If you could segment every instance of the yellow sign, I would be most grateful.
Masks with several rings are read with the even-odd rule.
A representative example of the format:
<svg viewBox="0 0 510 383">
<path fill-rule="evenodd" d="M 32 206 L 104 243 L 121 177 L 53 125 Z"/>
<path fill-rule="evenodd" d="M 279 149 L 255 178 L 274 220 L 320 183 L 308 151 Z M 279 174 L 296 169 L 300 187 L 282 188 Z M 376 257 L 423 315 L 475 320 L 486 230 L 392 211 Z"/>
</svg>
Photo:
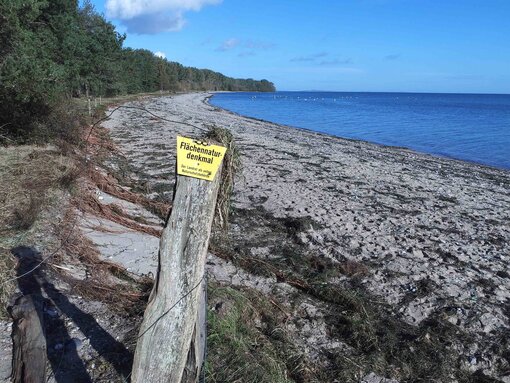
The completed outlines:
<svg viewBox="0 0 510 383">
<path fill-rule="evenodd" d="M 226 151 L 226 148 L 218 145 L 210 145 L 206 142 L 199 141 L 189 138 L 177 136 L 177 174 L 212 181 L 214 178 L 220 165 Z"/>
</svg>

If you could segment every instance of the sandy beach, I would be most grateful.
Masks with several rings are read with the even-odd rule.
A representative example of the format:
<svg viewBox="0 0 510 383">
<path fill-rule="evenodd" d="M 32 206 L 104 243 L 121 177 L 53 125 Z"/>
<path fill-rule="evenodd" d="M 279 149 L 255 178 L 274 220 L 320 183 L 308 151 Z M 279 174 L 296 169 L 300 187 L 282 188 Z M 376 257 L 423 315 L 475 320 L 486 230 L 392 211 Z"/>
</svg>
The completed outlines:
<svg viewBox="0 0 510 383">
<path fill-rule="evenodd" d="M 0 373 L 0 382 L 68 383 L 510 383 L 510 80 L 508 65 L 510 51 L 501 36 L 510 35 L 510 1 L 497 1 L 482 7 L 479 2 L 377 1 L 322 1 L 121 0 L 35 1 L 0 1 Z"/>
<path fill-rule="evenodd" d="M 256 290 L 279 304 L 289 318 L 281 325 L 315 370 L 334 371 L 340 362 L 333 355 L 343 355 L 355 364 L 341 370 L 365 382 L 411 381 L 402 369 L 408 367 L 418 375 L 421 368 L 389 354 L 404 353 L 423 359 L 423 368 L 436 369 L 440 375 L 431 374 L 425 381 L 463 381 L 458 373 L 510 382 L 508 343 L 510 307 L 510 172 L 474 164 L 422 154 L 409 150 L 338 138 L 243 117 L 208 105 L 208 93 L 194 93 L 149 99 L 129 104 L 147 109 L 155 115 L 134 109 L 118 109 L 104 125 L 125 157 L 124 170 L 112 161 L 110 168 L 146 185 L 149 198 L 171 200 L 175 175 L 176 135 L 198 136 L 207 126 L 214 125 L 230 128 L 241 151 L 243 170 L 235 186 L 231 223 L 227 238 L 217 235 L 213 240 L 208 264 L 210 281 L 223 285 Z M 382 345 L 372 348 L 352 337 L 357 327 L 342 325 L 342 319 L 332 315 L 343 307 L 337 298 L 323 298 L 309 286 L 302 288 L 287 275 L 299 276 L 347 291 L 363 298 L 361 305 L 370 309 L 366 316 L 374 319 L 374 335 Z M 155 267 L 156 238 L 140 234 L 141 238 L 129 240 L 144 245 L 147 251 L 135 251 L 130 257 L 102 237 L 93 239 L 101 243 L 109 259 L 122 263 L 135 272 L 146 273 Z M 256 259 L 280 269 L 286 265 L 290 271 L 283 276 L 246 266 Z M 377 332 L 398 333 L 392 350 L 383 349 L 392 342 Z M 384 358 L 381 366 L 373 361 Z M 327 273 L 338 268 L 342 273 Z"/>
</svg>

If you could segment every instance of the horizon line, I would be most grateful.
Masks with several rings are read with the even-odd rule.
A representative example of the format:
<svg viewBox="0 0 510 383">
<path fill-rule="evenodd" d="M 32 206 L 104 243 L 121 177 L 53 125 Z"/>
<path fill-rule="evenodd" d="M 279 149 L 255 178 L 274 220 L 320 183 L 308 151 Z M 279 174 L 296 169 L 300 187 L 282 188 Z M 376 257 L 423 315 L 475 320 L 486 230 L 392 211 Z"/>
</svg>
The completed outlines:
<svg viewBox="0 0 510 383">
<path fill-rule="evenodd" d="M 278 89 L 274 92 L 312 92 L 335 93 L 394 93 L 417 94 L 441 94 L 464 95 L 495 95 L 510 96 L 510 92 L 508 93 L 499 93 L 485 92 L 487 93 L 479 92 L 457 92 L 453 91 L 451 92 L 417 91 L 357 91 L 351 90 L 353 91 L 339 90 L 280 90 Z"/>
</svg>

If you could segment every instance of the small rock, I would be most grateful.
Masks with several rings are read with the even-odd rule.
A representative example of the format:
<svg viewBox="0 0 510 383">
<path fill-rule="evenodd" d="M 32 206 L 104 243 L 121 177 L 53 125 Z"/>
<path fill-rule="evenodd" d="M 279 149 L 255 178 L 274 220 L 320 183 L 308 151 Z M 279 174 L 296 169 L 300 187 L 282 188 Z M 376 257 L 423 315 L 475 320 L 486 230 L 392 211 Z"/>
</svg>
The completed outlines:
<svg viewBox="0 0 510 383">
<path fill-rule="evenodd" d="M 423 259 L 424 257 L 424 255 L 422 251 L 418 249 L 414 249 L 413 252 L 413 256 L 416 258 Z"/>
</svg>

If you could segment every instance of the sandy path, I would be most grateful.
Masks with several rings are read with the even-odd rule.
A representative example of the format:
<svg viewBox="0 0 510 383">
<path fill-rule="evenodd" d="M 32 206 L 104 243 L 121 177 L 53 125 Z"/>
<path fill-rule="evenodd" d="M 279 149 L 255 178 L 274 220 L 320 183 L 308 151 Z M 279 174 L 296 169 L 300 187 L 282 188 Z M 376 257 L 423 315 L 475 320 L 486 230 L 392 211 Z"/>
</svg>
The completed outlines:
<svg viewBox="0 0 510 383">
<path fill-rule="evenodd" d="M 242 152 L 244 178 L 235 186 L 235 209 L 260 209 L 275 217 L 310 217 L 313 228 L 299 234 L 301 242 L 313 253 L 339 261 L 355 260 L 369 266 L 370 274 L 361 281 L 362 285 L 381 300 L 391 304 L 407 324 L 418 325 L 432 315 L 443 315 L 448 321 L 474 336 L 483 337 L 488 345 L 509 328 L 510 303 L 510 173 L 474 164 L 421 154 L 408 150 L 337 138 L 247 118 L 213 107 L 206 102 L 207 94 L 186 94 L 131 104 L 141 106 L 162 117 L 202 127 L 213 124 L 231 129 Z M 200 130 L 157 119 L 140 111 L 126 109 L 113 115 L 105 125 L 130 161 L 137 176 L 149 184 L 154 196 L 171 197 L 174 175 L 176 134 L 199 135 Z M 494 375 L 495 356 L 488 353 L 487 346 L 476 355 L 477 350 L 465 350 L 466 358 L 477 357 L 469 363 Z M 249 248 L 252 255 L 270 259 L 274 249 L 266 244 Z M 237 223 L 231 229 L 248 235 L 256 229 Z"/>
</svg>

